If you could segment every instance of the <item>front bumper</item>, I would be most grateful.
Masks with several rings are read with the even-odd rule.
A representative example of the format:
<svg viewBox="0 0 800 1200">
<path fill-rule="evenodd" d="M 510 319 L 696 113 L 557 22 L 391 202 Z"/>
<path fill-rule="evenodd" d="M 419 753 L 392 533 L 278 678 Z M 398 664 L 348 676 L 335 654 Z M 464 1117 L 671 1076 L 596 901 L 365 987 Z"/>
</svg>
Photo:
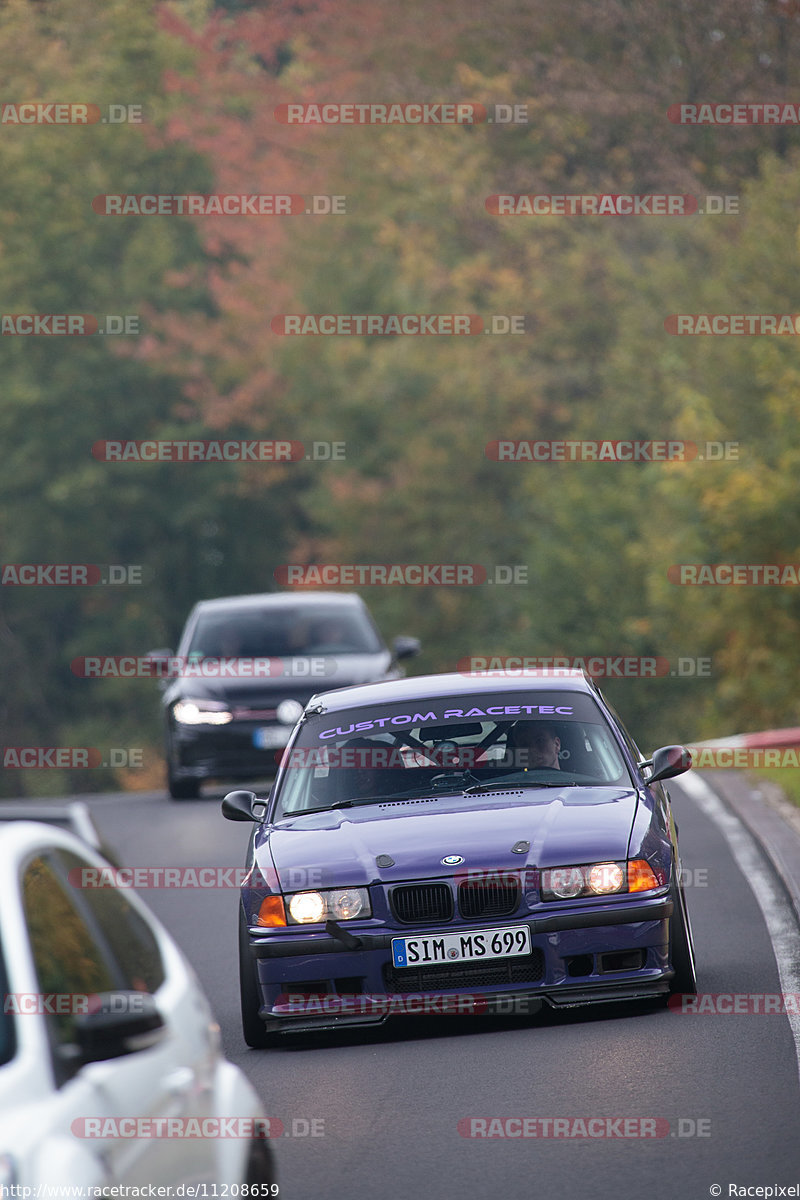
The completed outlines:
<svg viewBox="0 0 800 1200">
<path fill-rule="evenodd" d="M 272 722 L 254 720 L 233 722 L 229 725 L 216 728 L 205 726 L 175 726 L 170 734 L 170 773 L 175 779 L 200 780 L 223 779 L 243 780 L 272 776 L 276 774 L 283 749 L 290 739 L 293 727 Z M 254 737 L 265 728 L 273 729 L 276 746 L 261 748 L 254 744 Z"/>
<path fill-rule="evenodd" d="M 456 1015 L 534 1013 L 545 1003 L 555 1008 L 654 997 L 668 992 L 672 975 L 669 960 L 669 920 L 673 911 L 673 901 L 666 894 L 610 906 L 554 913 L 512 922 L 529 925 L 533 953 L 517 958 L 475 960 L 427 967 L 394 968 L 391 957 L 391 938 L 415 936 L 415 929 L 344 926 L 348 934 L 359 940 L 358 948 L 348 947 L 329 931 L 297 935 L 294 929 L 267 933 L 261 928 L 250 928 L 250 952 L 255 964 L 263 1001 L 259 1014 L 272 1032 L 286 1032 L 380 1024 L 392 1015 Z M 424 930 L 419 936 L 432 938 L 453 928 Z M 499 927 L 501 922 L 481 922 L 487 929 Z"/>
</svg>

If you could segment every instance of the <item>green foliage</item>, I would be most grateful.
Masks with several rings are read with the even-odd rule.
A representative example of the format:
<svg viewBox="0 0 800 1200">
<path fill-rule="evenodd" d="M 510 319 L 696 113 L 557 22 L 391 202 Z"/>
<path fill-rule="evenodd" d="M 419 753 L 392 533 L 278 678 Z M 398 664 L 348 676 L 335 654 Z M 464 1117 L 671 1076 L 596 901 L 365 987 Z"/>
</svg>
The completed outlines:
<svg viewBox="0 0 800 1200">
<path fill-rule="evenodd" d="M 790 127 L 682 127 L 666 120 L 671 103 L 770 97 L 797 92 L 799 19 L 777 4 L 668 5 L 661 0 L 521 4 L 508 0 L 480 9 L 437 2 L 253 3 L 89 6 L 66 0 L 34 5 L 16 1 L 0 6 L 0 61 L 8 97 L 142 104 L 144 125 L 0 127 L 0 283 L 6 312 L 139 313 L 143 333 L 122 339 L 2 338 L 0 522 L 4 562 L 142 563 L 144 584 L 114 588 L 2 588 L 0 634 L 7 683 L 0 708 L 5 744 L 144 746 L 150 762 L 159 754 L 155 690 L 148 685 L 81 681 L 69 671 L 72 658 L 173 644 L 186 611 L 197 597 L 274 588 L 274 568 L 288 561 L 457 563 L 526 567 L 527 583 L 454 588 L 364 588 L 385 634 L 417 633 L 426 645 L 417 669 L 448 669 L 468 655 L 711 657 L 710 677 L 609 681 L 604 687 L 645 749 L 662 742 L 800 722 L 795 675 L 799 604 L 792 588 L 688 588 L 669 582 L 672 563 L 800 561 L 798 376 L 794 338 L 671 336 L 663 325 L 671 312 L 798 312 L 798 133 Z M 89 450 L 99 440 L 224 436 L 346 442 L 346 461 L 265 466 L 99 463 Z M 90 202 L 99 193 L 187 192 L 345 194 L 346 216 L 274 218 L 98 217 Z M 273 118 L 277 104 L 328 100 L 470 101 L 528 105 L 528 123 L 504 126 L 284 126 Z M 485 199 L 496 192 L 597 192 L 738 194 L 739 217 L 500 217 L 487 212 Z M 524 334 L 458 337 L 280 337 L 269 329 L 272 316 L 288 312 L 524 314 Z M 497 439 L 660 439 L 739 442 L 737 461 L 662 464 L 493 462 L 484 448 Z M 5 771 L 0 790 L 53 790 L 53 782 Z M 110 787 L 109 776 L 72 772 L 60 787 Z"/>
</svg>

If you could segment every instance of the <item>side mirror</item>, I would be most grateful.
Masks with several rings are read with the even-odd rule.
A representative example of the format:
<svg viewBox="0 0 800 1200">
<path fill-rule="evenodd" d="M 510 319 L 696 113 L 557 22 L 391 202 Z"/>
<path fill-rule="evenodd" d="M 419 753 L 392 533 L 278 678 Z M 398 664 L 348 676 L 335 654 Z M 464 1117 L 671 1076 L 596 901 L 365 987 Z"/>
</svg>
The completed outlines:
<svg viewBox="0 0 800 1200">
<path fill-rule="evenodd" d="M 692 757 L 690 751 L 681 745 L 672 745 L 659 748 L 655 751 L 651 760 L 647 760 L 639 764 L 640 768 L 651 768 L 651 773 L 646 780 L 648 784 L 680 775 L 690 769 L 692 765 Z"/>
<path fill-rule="evenodd" d="M 421 651 L 421 643 L 419 638 L 402 635 L 400 635 L 394 638 L 392 645 L 393 659 L 397 661 L 415 656 Z"/>
<path fill-rule="evenodd" d="M 262 822 L 266 810 L 266 801 L 256 797 L 255 793 L 245 790 L 235 790 L 225 795 L 221 806 L 223 816 L 232 821 L 239 821 Z M 256 811 L 257 806 L 261 811 Z"/>
<path fill-rule="evenodd" d="M 166 1026 L 151 994 L 133 990 L 122 990 L 102 993 L 90 998 L 90 1011 L 78 1015 L 75 1020 L 75 1034 L 77 1057 L 82 1064 L 116 1058 L 154 1046 L 164 1035 Z"/>
</svg>

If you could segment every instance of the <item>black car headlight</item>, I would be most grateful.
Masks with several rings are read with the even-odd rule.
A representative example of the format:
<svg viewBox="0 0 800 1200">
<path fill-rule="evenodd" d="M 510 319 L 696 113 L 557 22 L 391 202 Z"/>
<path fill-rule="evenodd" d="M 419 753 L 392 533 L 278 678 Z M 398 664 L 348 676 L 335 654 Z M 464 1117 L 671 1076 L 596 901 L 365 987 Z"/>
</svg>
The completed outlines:
<svg viewBox="0 0 800 1200">
<path fill-rule="evenodd" d="M 185 725 L 197 725 L 202 724 L 221 725 L 229 723 L 233 720 L 233 715 L 229 709 L 224 703 L 205 699 L 187 699 L 178 700 L 173 707 L 173 717 L 177 723 Z"/>
</svg>

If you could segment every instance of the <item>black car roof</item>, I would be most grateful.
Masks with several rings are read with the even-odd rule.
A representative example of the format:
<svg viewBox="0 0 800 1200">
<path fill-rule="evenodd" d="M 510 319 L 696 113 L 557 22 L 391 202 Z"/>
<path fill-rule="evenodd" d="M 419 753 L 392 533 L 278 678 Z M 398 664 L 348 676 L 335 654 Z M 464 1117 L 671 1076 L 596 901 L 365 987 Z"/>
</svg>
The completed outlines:
<svg viewBox="0 0 800 1200">
<path fill-rule="evenodd" d="M 369 706 L 397 701 L 467 694 L 494 694 L 524 690 L 576 692 L 597 696 L 597 688 L 582 670 L 567 670 L 555 672 L 551 670 L 522 670 L 512 675 L 504 671 L 466 673 L 454 672 L 414 676 L 409 678 L 357 685 L 318 693 L 309 700 L 306 711 L 320 705 L 327 711 L 337 711 L 348 708 Z"/>
<path fill-rule="evenodd" d="M 325 604 L 363 607 L 364 603 L 360 596 L 354 593 L 335 593 L 324 591 L 306 591 L 298 593 L 288 592 L 259 593 L 221 597 L 199 601 L 194 605 L 193 613 L 217 610 L 226 611 L 257 607 L 288 607 L 301 608 L 307 606 Z"/>
</svg>

